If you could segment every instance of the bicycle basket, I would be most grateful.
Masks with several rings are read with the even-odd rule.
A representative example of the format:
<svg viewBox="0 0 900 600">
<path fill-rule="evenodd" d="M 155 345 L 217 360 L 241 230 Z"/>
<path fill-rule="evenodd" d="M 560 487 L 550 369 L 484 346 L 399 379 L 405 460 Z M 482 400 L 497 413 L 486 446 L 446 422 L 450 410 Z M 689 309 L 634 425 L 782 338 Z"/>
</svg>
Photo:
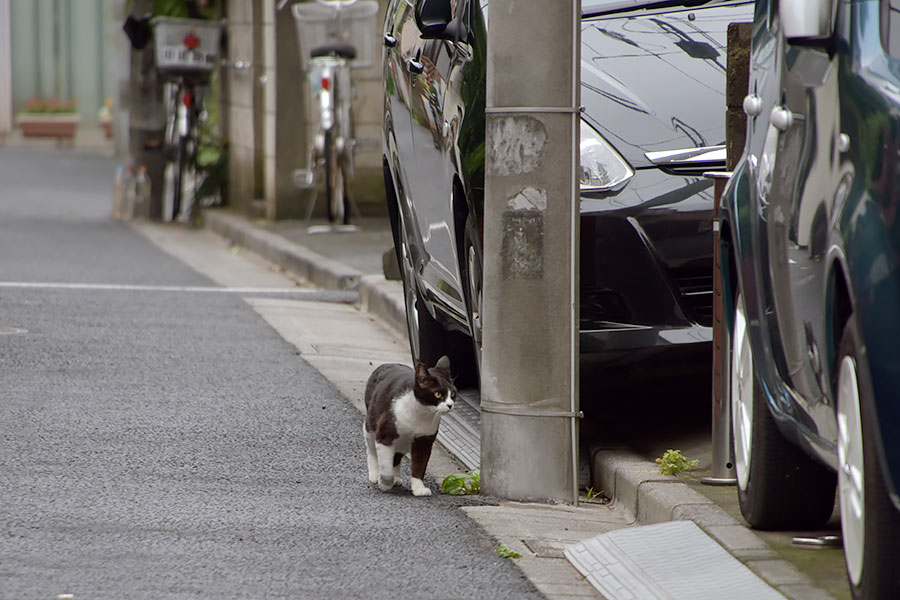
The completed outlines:
<svg viewBox="0 0 900 600">
<path fill-rule="evenodd" d="M 376 17 L 378 10 L 377 0 L 359 0 L 353 4 L 341 7 L 313 2 L 293 4 L 293 10 L 298 34 L 301 68 L 307 70 L 311 52 L 316 48 L 328 45 L 352 45 L 356 51 L 356 57 L 350 61 L 351 67 L 362 68 L 372 66 L 375 50 Z"/>
<path fill-rule="evenodd" d="M 217 65 L 220 42 L 223 29 L 223 22 L 165 17 L 153 18 L 154 42 L 157 66 L 164 75 L 173 76 L 210 73 Z"/>
</svg>

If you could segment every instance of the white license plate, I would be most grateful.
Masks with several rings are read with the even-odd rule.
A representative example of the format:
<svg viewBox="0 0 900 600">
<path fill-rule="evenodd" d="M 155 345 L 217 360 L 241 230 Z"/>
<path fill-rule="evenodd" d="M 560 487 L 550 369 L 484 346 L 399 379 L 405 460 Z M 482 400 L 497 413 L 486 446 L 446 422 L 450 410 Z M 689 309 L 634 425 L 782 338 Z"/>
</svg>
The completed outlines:
<svg viewBox="0 0 900 600">
<path fill-rule="evenodd" d="M 212 53 L 195 50 L 188 50 L 187 48 L 174 46 L 169 46 L 162 49 L 163 64 L 170 64 L 175 63 L 184 65 L 185 64 L 209 66 L 215 63 L 216 54 Z"/>
</svg>

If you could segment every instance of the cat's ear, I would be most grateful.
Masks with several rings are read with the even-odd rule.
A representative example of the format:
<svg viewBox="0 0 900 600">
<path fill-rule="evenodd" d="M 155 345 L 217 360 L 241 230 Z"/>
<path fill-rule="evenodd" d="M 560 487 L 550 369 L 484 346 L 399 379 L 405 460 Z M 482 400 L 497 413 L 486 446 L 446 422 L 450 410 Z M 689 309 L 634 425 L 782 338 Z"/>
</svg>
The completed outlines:
<svg viewBox="0 0 900 600">
<path fill-rule="evenodd" d="M 437 368 L 446 371 L 449 375 L 450 371 L 450 363 L 448 355 L 443 355 L 437 362 L 435 366 Z"/>
<path fill-rule="evenodd" d="M 426 384 L 430 381 L 431 377 L 428 371 L 428 367 L 424 363 L 418 362 L 416 364 L 415 371 L 416 383 L 422 386 Z"/>
</svg>

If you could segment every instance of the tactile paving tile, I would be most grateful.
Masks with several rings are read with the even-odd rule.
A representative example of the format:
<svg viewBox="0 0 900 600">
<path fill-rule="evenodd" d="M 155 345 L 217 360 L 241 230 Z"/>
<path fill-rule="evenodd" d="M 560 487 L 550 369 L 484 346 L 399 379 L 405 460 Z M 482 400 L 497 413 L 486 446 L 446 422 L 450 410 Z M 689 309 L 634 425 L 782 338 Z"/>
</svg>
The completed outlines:
<svg viewBox="0 0 900 600">
<path fill-rule="evenodd" d="M 565 550 L 565 557 L 609 600 L 739 600 L 784 600 L 784 596 L 765 582 L 708 536 L 692 521 L 675 521 L 664 523 L 617 530 L 594 537 L 571 546 Z"/>
</svg>

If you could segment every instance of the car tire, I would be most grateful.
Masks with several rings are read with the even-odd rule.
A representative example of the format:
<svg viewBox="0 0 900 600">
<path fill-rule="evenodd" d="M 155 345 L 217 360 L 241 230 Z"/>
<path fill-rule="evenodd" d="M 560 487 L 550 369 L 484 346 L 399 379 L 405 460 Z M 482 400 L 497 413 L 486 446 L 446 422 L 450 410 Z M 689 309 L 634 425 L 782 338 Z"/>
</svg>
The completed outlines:
<svg viewBox="0 0 900 600">
<path fill-rule="evenodd" d="M 837 401 L 838 447 L 838 482 L 844 555 L 851 590 L 854 598 L 900 598 L 900 513 L 893 505 L 887 492 L 874 434 L 875 416 L 872 410 L 872 389 L 860 351 L 863 343 L 852 315 L 843 331 L 839 349 L 835 390 Z"/>
<path fill-rule="evenodd" d="M 483 337 L 482 337 L 483 283 L 483 255 L 481 249 L 480 238 L 475 220 L 471 214 L 467 219 L 464 232 L 463 259 L 462 271 L 465 282 L 464 287 L 469 326 L 472 337 L 473 357 L 480 381 Z"/>
<path fill-rule="evenodd" d="M 778 429 L 758 380 L 751 350 L 747 319 L 742 297 L 739 293 L 735 303 L 731 351 L 729 398 L 732 414 L 732 430 L 739 502 L 742 514 L 748 523 L 756 529 L 814 529 L 825 525 L 833 511 L 837 476 L 825 466 L 813 460 L 798 447 L 787 440 Z"/>
</svg>

